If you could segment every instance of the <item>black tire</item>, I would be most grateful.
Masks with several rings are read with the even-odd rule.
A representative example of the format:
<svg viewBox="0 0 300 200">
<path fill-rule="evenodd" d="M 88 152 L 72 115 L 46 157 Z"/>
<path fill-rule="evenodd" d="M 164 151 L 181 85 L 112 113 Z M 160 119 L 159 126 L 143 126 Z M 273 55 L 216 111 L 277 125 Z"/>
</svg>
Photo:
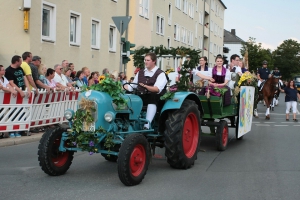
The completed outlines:
<svg viewBox="0 0 300 200">
<path fill-rule="evenodd" d="M 226 150 L 228 143 L 228 126 L 227 121 L 223 120 L 220 120 L 220 124 L 217 128 L 216 137 L 216 142 L 217 148 L 219 151 L 223 151 Z"/>
<path fill-rule="evenodd" d="M 148 169 L 149 164 L 150 160 L 150 149 L 149 144 L 145 136 L 141 134 L 132 134 L 127 136 L 121 145 L 117 162 L 118 166 L 118 172 L 119 178 L 124 185 L 129 186 L 133 186 L 139 184 L 144 178 Z"/>
<path fill-rule="evenodd" d="M 238 137 L 238 133 L 239 123 L 239 117 L 237 117 L 235 125 L 236 126 L 235 129 L 236 140 L 242 140 L 243 138 L 243 137 L 242 135 L 239 139 Z"/>
<path fill-rule="evenodd" d="M 109 155 L 107 154 L 102 154 L 101 152 L 101 154 L 105 159 L 106 160 L 112 162 L 116 162 L 118 158 L 118 156 L 112 155 L 107 156 Z"/>
<path fill-rule="evenodd" d="M 54 176 L 58 176 L 64 174 L 69 168 L 72 163 L 74 151 L 59 152 L 59 147 L 61 140 L 62 134 L 65 130 L 59 127 L 57 127 L 52 129 L 48 129 L 43 135 L 40 141 L 40 143 L 38 147 L 38 160 L 41 167 L 44 172 L 49 175 Z M 65 146 L 67 146 L 68 141 L 65 141 Z"/>
<path fill-rule="evenodd" d="M 165 123 L 166 124 L 165 137 L 165 153 L 167 160 L 171 167 L 178 169 L 186 169 L 191 167 L 194 163 L 197 158 L 197 154 L 199 150 L 200 139 L 201 129 L 201 120 L 200 115 L 197 104 L 191 100 L 185 100 L 182 105 L 180 109 L 170 113 L 168 118 Z"/>
</svg>

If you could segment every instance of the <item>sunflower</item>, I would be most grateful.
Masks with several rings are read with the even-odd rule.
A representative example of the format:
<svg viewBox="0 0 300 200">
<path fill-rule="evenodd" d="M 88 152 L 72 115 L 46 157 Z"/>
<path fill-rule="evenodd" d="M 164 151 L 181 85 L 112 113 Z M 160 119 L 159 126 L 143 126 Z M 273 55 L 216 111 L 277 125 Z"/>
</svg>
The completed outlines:
<svg viewBox="0 0 300 200">
<path fill-rule="evenodd" d="M 99 76 L 98 80 L 100 84 L 104 79 L 105 81 L 106 76 L 105 78 L 105 75 L 100 75 L 102 76 Z"/>
</svg>

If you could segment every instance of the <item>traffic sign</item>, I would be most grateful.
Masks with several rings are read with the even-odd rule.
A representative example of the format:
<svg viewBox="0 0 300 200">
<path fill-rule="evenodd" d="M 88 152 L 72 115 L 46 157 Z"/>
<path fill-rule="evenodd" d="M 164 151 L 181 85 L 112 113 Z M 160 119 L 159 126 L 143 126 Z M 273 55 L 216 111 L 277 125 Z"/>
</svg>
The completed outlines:
<svg viewBox="0 0 300 200">
<path fill-rule="evenodd" d="M 120 33 L 121 36 L 127 28 L 128 26 L 128 24 L 132 17 L 130 16 L 116 16 L 112 17 L 112 18 L 116 26 Z"/>
</svg>

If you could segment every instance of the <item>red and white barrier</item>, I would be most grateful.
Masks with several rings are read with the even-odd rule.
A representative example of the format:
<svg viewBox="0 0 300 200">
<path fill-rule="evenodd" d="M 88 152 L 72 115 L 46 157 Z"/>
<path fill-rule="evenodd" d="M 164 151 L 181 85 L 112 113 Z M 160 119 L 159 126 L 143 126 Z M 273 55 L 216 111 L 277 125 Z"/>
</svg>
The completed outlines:
<svg viewBox="0 0 300 200">
<path fill-rule="evenodd" d="M 77 101 L 79 94 L 80 90 L 78 88 L 77 90 L 68 92 L 62 91 L 57 91 L 48 94 L 47 92 L 43 90 L 39 91 L 39 93 L 35 98 L 33 91 L 30 98 L 27 97 L 23 98 L 19 95 L 15 98 L 9 93 L 5 93 L 2 91 L 0 91 L 0 132 L 6 132 L 27 131 L 31 128 L 61 123 L 67 121 L 64 117 L 64 111 L 68 109 L 77 110 Z"/>
<path fill-rule="evenodd" d="M 65 97 L 66 95 L 64 91 L 59 91 L 51 93 L 48 94 L 46 91 L 40 91 L 37 97 L 34 98 L 34 101 L 32 107 L 32 111 L 31 122 L 30 126 L 33 127 L 43 126 L 48 125 L 54 124 L 61 123 L 61 117 L 62 117 L 64 113 L 64 109 Z"/>
<path fill-rule="evenodd" d="M 79 94 L 80 90 L 78 89 L 74 91 L 70 91 L 69 93 L 66 93 L 65 100 L 63 106 L 64 106 L 63 111 L 68 110 L 66 109 L 71 109 L 75 111 L 77 110 L 77 105 L 78 105 L 77 101 Z M 66 122 L 68 121 L 64 118 L 64 114 L 62 114 L 62 118 L 61 120 L 62 122 Z"/>
<path fill-rule="evenodd" d="M 2 91 L 0 91 L 0 132 L 11 132 L 24 131 L 28 131 L 30 127 L 31 114 L 32 112 L 33 94 L 29 97 L 28 98 L 27 93 L 24 98 L 21 97 L 19 93 L 18 93 L 17 97 L 12 97 L 14 96 L 10 93 L 6 93 Z"/>
</svg>

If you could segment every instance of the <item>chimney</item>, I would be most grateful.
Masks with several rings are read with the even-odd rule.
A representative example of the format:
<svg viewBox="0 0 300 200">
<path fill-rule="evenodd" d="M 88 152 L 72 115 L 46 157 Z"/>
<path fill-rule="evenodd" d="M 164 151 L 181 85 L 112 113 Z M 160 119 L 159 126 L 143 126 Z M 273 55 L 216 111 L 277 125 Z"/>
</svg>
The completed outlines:
<svg viewBox="0 0 300 200">
<path fill-rule="evenodd" d="M 231 29 L 231 34 L 236 35 L 236 33 L 235 29 Z"/>
</svg>

